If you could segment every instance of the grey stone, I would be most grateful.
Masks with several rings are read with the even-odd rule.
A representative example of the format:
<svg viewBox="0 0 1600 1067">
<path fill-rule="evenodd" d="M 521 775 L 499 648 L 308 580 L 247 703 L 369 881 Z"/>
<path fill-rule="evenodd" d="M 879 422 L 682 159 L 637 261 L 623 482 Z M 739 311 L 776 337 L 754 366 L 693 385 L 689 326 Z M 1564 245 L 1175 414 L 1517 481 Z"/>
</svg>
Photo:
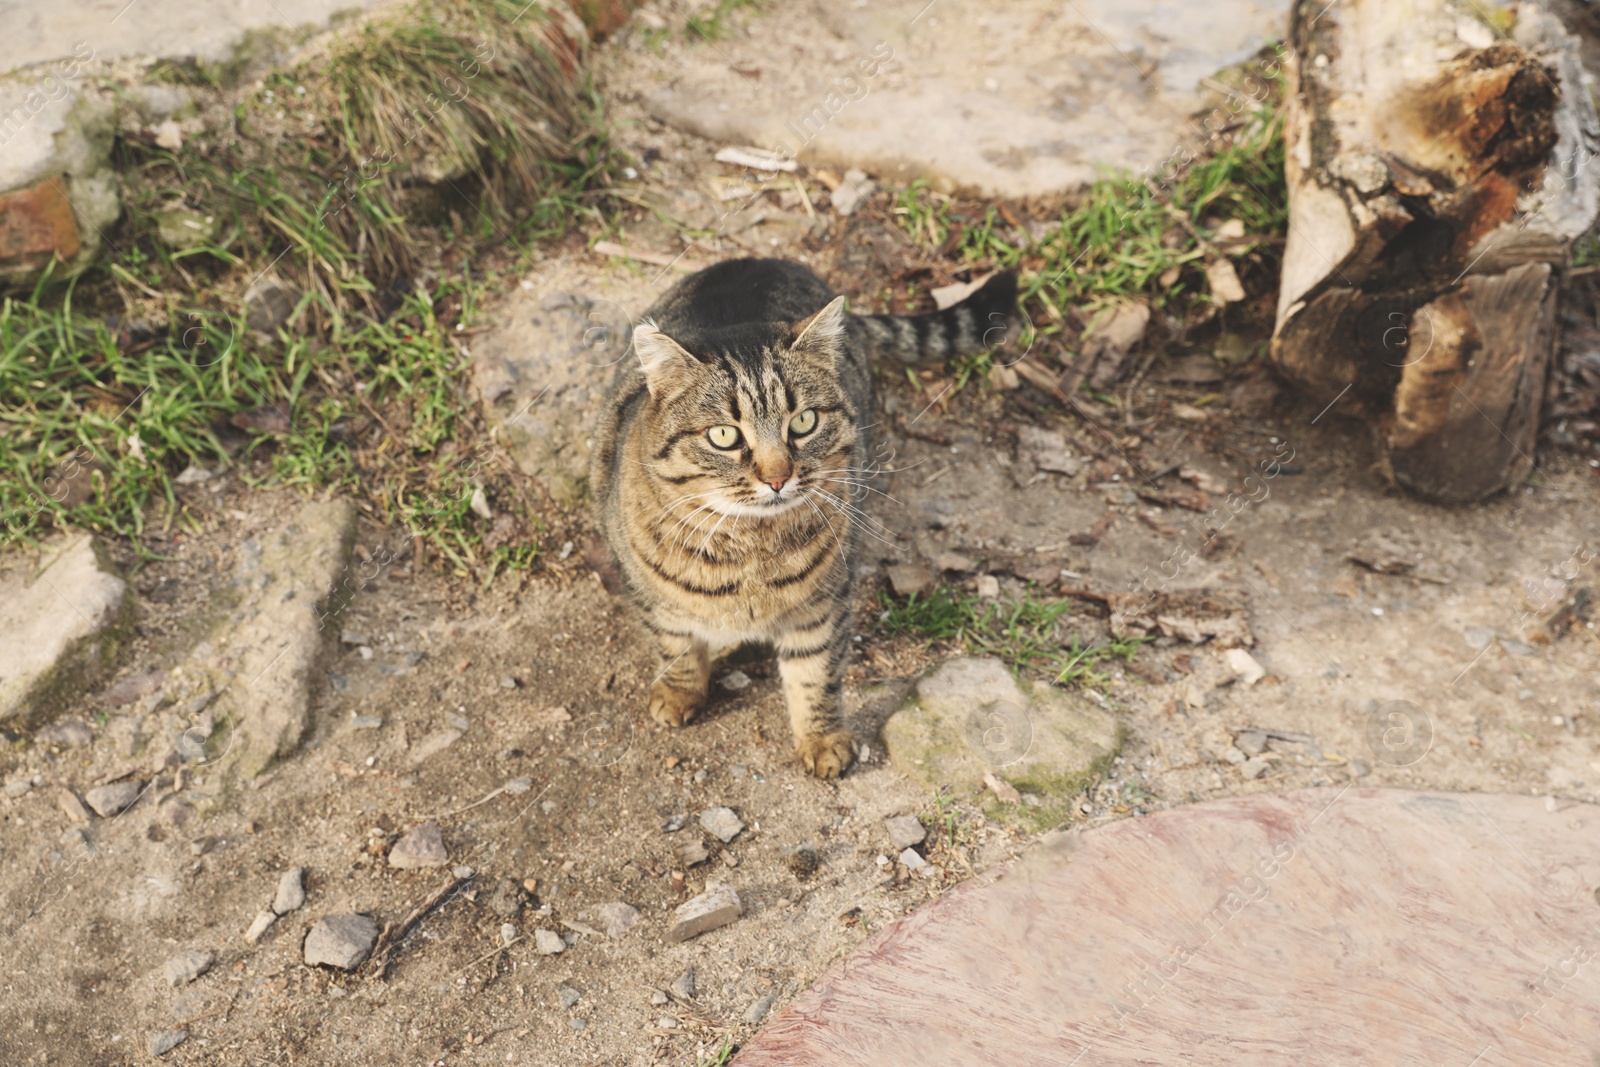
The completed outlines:
<svg viewBox="0 0 1600 1067">
<path fill-rule="evenodd" d="M 926 860 L 912 848 L 908 847 L 902 851 L 898 857 L 898 861 L 909 869 L 914 871 L 922 869 L 928 865 Z"/>
<path fill-rule="evenodd" d="M 919 818 L 910 814 L 888 818 L 883 821 L 888 831 L 891 843 L 896 851 L 922 844 L 926 837 L 926 828 Z"/>
<path fill-rule="evenodd" d="M 210 637 L 209 655 L 191 654 L 184 672 L 212 676 L 215 661 L 231 660 L 231 679 L 217 675 L 208 689 L 218 691 L 214 711 L 217 720 L 233 724 L 229 766 L 252 778 L 297 748 L 309 725 L 310 708 L 338 627 L 326 622 L 354 596 L 359 584 L 347 565 L 354 536 L 355 508 L 347 499 L 303 503 L 284 524 L 241 547 L 241 564 L 234 578 L 243 598 Z"/>
<path fill-rule="evenodd" d="M 581 998 L 580 992 L 575 988 L 569 985 L 564 985 L 557 988 L 558 998 L 562 1008 L 569 1010 L 578 1004 Z"/>
<path fill-rule="evenodd" d="M 66 719 L 54 723 L 42 729 L 34 736 L 37 743 L 63 748 L 74 748 L 88 746 L 93 740 L 93 730 L 80 719 Z"/>
<path fill-rule="evenodd" d="M 660 990 L 652 990 L 650 997 L 651 1005 L 659 1007 L 668 1004 L 670 1001 L 668 994 Z"/>
<path fill-rule="evenodd" d="M 745 829 L 745 825 L 732 809 L 720 806 L 707 809 L 700 816 L 701 827 L 725 843 L 731 842 L 737 835 Z"/>
<path fill-rule="evenodd" d="M 602 929 L 609 938 L 618 939 L 640 921 L 641 916 L 637 909 L 623 902 L 614 901 L 600 904 L 593 909 L 593 914 Z"/>
<path fill-rule="evenodd" d="M 299 909 L 305 904 L 304 875 L 304 867 L 294 867 L 284 872 L 280 877 L 271 910 L 277 915 L 282 916 Z"/>
<path fill-rule="evenodd" d="M 742 905 L 734 889 L 728 886 L 718 886 L 690 899 L 675 910 L 673 923 L 666 934 L 668 942 L 677 943 L 732 923 L 742 914 Z"/>
<path fill-rule="evenodd" d="M 0 724 L 12 719 L 40 724 L 73 697 L 98 683 L 114 662 L 127 639 L 133 603 L 99 541 L 85 534 L 73 534 L 50 544 L 41 554 L 37 565 L 19 566 L 0 577 Z"/>
<path fill-rule="evenodd" d="M 197 950 L 190 950 L 181 953 L 167 960 L 163 967 L 163 975 L 169 986 L 174 987 L 192 982 L 208 971 L 215 960 L 215 954 L 209 951 Z"/>
<path fill-rule="evenodd" d="M 518 939 L 518 934 L 516 926 L 509 922 L 501 924 L 500 932 L 501 942 L 503 947 L 510 947 Z"/>
<path fill-rule="evenodd" d="M 189 1032 L 185 1030 L 171 1030 L 150 1035 L 147 1040 L 147 1046 L 151 1055 L 157 1057 L 163 1056 L 182 1043 L 188 1038 Z"/>
<path fill-rule="evenodd" d="M 521 471 L 545 483 L 558 501 L 570 505 L 585 498 L 594 430 L 603 390 L 623 360 L 632 358 L 632 315 L 629 310 L 642 295 L 638 284 L 618 266 L 600 268 L 555 260 L 540 265 L 545 285 L 510 293 L 497 324 L 473 345 L 473 386 L 488 421 Z M 546 309 L 553 287 L 558 293 L 580 293 Z"/>
<path fill-rule="evenodd" d="M 744 1014 L 744 1020 L 751 1024 L 758 1024 L 763 1021 L 770 1011 L 775 999 L 773 995 L 769 994 L 760 998 L 749 1007 Z"/>
<path fill-rule="evenodd" d="M 1073 193 L 1107 172 L 1147 172 L 1166 179 L 1161 167 L 1178 150 L 1198 152 L 1210 136 L 1188 117 L 1203 108 L 1199 79 L 1248 60 L 1264 45 L 1287 36 L 1283 6 L 1264 0 L 1228 0 L 1201 8 L 1175 0 L 1082 0 L 1064 6 L 1047 0 L 1020 0 L 999 11 L 977 0 L 944 0 L 929 11 L 926 0 L 824 0 L 818 5 L 790 5 L 749 21 L 740 42 L 758 55 L 784 55 L 790 69 L 814 72 L 809 77 L 749 79 L 731 68 L 719 43 L 688 41 L 674 48 L 668 76 L 644 50 L 622 64 L 636 84 L 648 84 L 641 100 L 653 116 L 717 144 L 760 146 L 814 166 L 857 167 L 899 185 L 924 177 L 939 191 L 968 190 L 989 197 L 1038 197 Z M 1242 95 L 1229 101 L 1234 111 L 1252 106 Z M 914 25 L 914 39 L 892 31 Z M 817 33 L 818 11 L 829 32 Z"/>
<path fill-rule="evenodd" d="M 388 859 L 389 865 L 396 868 L 409 869 L 437 867 L 446 865 L 449 860 L 448 851 L 444 844 L 441 830 L 437 823 L 429 821 L 419 825 L 398 840 L 389 852 Z"/>
<path fill-rule="evenodd" d="M 575 1031 L 581 1031 L 587 1027 L 587 1020 L 574 1017 L 567 1020 L 568 1027 Z"/>
<path fill-rule="evenodd" d="M 1261 731 L 1250 730 L 1241 732 L 1235 736 L 1235 746 L 1248 756 L 1260 755 L 1265 750 L 1267 745 L 1267 735 Z"/>
<path fill-rule="evenodd" d="M 697 990 L 695 970 L 691 968 L 682 973 L 670 986 L 670 992 L 679 999 L 685 1001 L 691 1001 L 695 998 Z"/>
<path fill-rule="evenodd" d="M 1017 680 L 1001 660 L 991 657 L 958 657 L 939 665 L 924 676 L 882 729 L 889 756 L 896 769 L 931 790 L 947 785 L 974 795 L 984 789 L 986 774 L 1009 783 L 1024 795 L 1024 805 L 997 804 L 991 817 L 1044 828 L 1054 820 L 1065 821 L 1073 795 L 1106 766 L 1122 743 L 1123 731 L 1114 715 L 1073 692 Z M 1026 796 L 1036 796 L 1041 803 L 1028 805 Z"/>
<path fill-rule="evenodd" d="M 735 670 L 730 672 L 722 678 L 720 683 L 723 688 L 735 692 L 740 691 L 749 687 L 752 681 L 749 675 L 741 670 Z"/>
<path fill-rule="evenodd" d="M 15 776 L 6 780 L 3 789 L 4 795 L 13 799 L 19 798 L 31 791 L 33 787 L 30 779 L 23 776 Z"/>
<path fill-rule="evenodd" d="M 89 790 L 85 795 L 85 801 L 102 817 L 109 818 L 119 814 L 132 805 L 140 796 L 144 788 L 144 783 L 136 779 L 130 779 L 97 787 Z"/>
<path fill-rule="evenodd" d="M 559 954 L 565 950 L 566 944 L 559 934 L 553 931 L 541 928 L 535 930 L 534 934 L 536 951 L 543 955 L 554 955 Z"/>
<path fill-rule="evenodd" d="M 1239 766 L 1239 772 L 1244 780 L 1254 780 L 1270 769 L 1270 763 L 1266 760 L 1259 757 L 1251 757 Z"/>
<path fill-rule="evenodd" d="M 368 958 L 377 940 L 379 928 L 375 920 L 364 914 L 346 913 L 328 916 L 318 921 L 307 936 L 303 948 L 304 962 L 309 966 L 326 965 L 345 970 L 352 970 Z"/>
</svg>

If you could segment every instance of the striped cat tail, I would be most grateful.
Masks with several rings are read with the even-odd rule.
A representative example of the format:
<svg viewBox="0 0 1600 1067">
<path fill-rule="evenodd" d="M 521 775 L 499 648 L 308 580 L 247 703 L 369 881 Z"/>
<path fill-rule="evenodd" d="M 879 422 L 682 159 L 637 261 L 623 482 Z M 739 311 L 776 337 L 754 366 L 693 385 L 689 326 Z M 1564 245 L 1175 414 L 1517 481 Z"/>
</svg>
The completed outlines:
<svg viewBox="0 0 1600 1067">
<path fill-rule="evenodd" d="M 1018 284 L 1015 271 L 1003 271 L 995 275 L 960 302 L 942 311 L 920 315 L 863 315 L 854 317 L 857 336 L 863 338 L 868 357 L 913 365 L 937 363 L 951 358 L 978 353 L 997 346 L 1005 340 L 1016 312 Z"/>
</svg>

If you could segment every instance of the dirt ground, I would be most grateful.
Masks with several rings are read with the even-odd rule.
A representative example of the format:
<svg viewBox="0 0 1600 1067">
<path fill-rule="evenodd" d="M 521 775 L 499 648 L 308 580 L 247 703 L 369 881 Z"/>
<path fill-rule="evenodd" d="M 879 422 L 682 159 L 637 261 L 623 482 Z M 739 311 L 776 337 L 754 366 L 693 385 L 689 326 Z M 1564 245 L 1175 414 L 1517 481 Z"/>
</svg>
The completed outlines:
<svg viewBox="0 0 1600 1067">
<path fill-rule="evenodd" d="M 717 679 L 743 672 L 691 729 L 666 734 L 641 714 L 653 666 L 641 632 L 583 564 L 581 546 L 535 581 L 502 580 L 486 590 L 407 562 L 381 569 L 349 606 L 306 745 L 255 786 L 223 790 L 217 771 L 167 772 L 131 810 L 79 832 L 56 798 L 147 762 L 132 738 L 136 704 L 114 702 L 118 686 L 188 655 L 209 602 L 226 591 L 245 538 L 283 522 L 298 495 L 246 489 L 239 478 L 181 489 L 197 523 L 160 543 L 168 558 L 131 569 L 141 605 L 136 653 L 126 670 L 65 715 L 92 725 L 87 744 L 15 743 L 0 753 L 0 778 L 35 783 L 0 807 L 0 1064 L 148 1063 L 148 1036 L 182 1028 L 190 1037 L 163 1057 L 174 1064 L 692 1064 L 752 1034 L 764 998 L 774 1012 L 872 932 L 968 876 L 1020 855 L 1031 836 L 985 819 L 980 796 L 936 799 L 887 766 L 876 731 L 917 672 L 953 651 L 882 624 L 877 598 L 886 565 L 965 556 L 945 577 L 970 590 L 987 574 L 1012 598 L 1030 581 L 1077 600 L 1070 625 L 1088 640 L 1104 640 L 1110 623 L 1104 599 L 1154 572 L 1168 577 L 1164 591 L 1201 590 L 1242 603 L 1264 678 L 1248 684 L 1213 646 L 1160 635 L 1098 690 L 1130 730 L 1120 762 L 1079 802 L 1075 828 L 1214 797 L 1333 783 L 1524 793 L 1594 803 L 1600 786 L 1600 634 L 1579 622 L 1549 644 L 1529 640 L 1529 580 L 1595 587 L 1600 533 L 1600 469 L 1586 455 L 1549 448 L 1528 486 L 1480 505 L 1453 510 L 1413 501 L 1384 484 L 1366 423 L 1331 397 L 1295 397 L 1256 362 L 1228 363 L 1210 380 L 1184 383 L 1169 371 L 1220 346 L 1215 330 L 1190 337 L 1158 330 L 1121 413 L 1096 407 L 1092 423 L 1029 390 L 883 376 L 882 490 L 867 506 L 885 530 L 869 541 L 856 660 L 846 694 L 866 759 L 836 785 L 807 779 L 793 760 L 775 670 L 758 655 L 720 669 Z M 449 869 L 395 870 L 382 857 L 399 835 L 429 817 L 440 822 L 452 864 L 470 864 L 474 877 L 417 926 L 382 979 L 301 965 L 301 940 L 318 917 L 355 910 L 394 920 L 453 878 Z M 878 212 L 866 211 L 768 246 L 808 262 L 856 299 L 924 267 Z M 713 148 L 657 127 L 613 85 L 629 147 L 665 153 L 643 183 L 665 196 L 700 179 Z M 676 946 L 663 938 L 673 907 L 718 880 L 737 887 L 745 914 L 730 926 Z M 891 850 L 884 817 L 955 813 L 954 832 L 930 838 L 926 874 L 878 863 Z M 1199 557 L 1174 561 L 1193 492 L 1254 494 Z M 289 867 L 307 868 L 307 902 L 253 946 L 242 935 Z M 1059 431 L 1080 468 L 1074 475 L 1036 471 L 1017 457 L 1020 430 Z M 161 965 L 189 948 L 218 954 L 209 974 L 173 989 Z M 593 907 L 615 900 L 637 907 L 642 921 L 615 939 L 597 933 Z M 725 846 L 698 829 L 701 810 L 728 805 L 748 827 Z M 669 232 L 642 213 L 623 239 L 646 247 Z M 369 523 L 358 532 L 358 559 L 397 536 Z M 673 846 L 702 835 L 711 858 L 686 868 Z M 534 950 L 536 927 L 572 937 L 560 956 Z M 421 760 L 423 741 L 448 728 L 460 739 Z M 656 997 L 692 968 L 695 993 Z M 791 857 L 803 845 L 821 857 L 815 872 Z M 1387 575 L 1349 557 L 1389 560 Z M 488 795 L 524 777 L 530 788 Z M 519 938 L 501 952 L 504 922 Z M 703 254 L 735 254 L 732 239 Z"/>
</svg>

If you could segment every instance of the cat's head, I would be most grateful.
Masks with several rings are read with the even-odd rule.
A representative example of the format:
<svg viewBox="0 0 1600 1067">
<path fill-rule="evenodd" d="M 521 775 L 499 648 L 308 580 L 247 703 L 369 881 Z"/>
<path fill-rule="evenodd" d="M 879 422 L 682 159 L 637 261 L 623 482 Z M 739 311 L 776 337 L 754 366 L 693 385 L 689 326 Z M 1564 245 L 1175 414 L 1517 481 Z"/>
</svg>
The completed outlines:
<svg viewBox="0 0 1600 1067">
<path fill-rule="evenodd" d="M 731 516 L 773 517 L 809 500 L 820 507 L 823 495 L 847 499 L 851 450 L 857 439 L 856 412 L 836 369 L 845 348 L 846 312 L 842 296 L 814 315 L 795 324 L 748 325 L 673 338 L 646 320 L 635 328 L 632 343 L 651 396 L 642 426 L 646 468 L 686 499 Z"/>
</svg>

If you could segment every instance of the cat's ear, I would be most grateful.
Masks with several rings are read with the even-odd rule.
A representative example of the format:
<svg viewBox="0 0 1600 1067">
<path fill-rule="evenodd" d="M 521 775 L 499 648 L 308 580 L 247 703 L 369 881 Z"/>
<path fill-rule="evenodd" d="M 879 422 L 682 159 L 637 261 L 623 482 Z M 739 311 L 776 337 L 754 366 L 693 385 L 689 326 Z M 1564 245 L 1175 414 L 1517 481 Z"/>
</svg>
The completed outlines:
<svg viewBox="0 0 1600 1067">
<path fill-rule="evenodd" d="M 825 307 L 807 319 L 795 324 L 795 338 L 790 347 L 791 352 L 809 354 L 823 357 L 831 361 L 841 353 L 844 347 L 847 317 L 846 298 L 842 295 L 835 298 Z"/>
<path fill-rule="evenodd" d="M 694 357 L 675 341 L 660 331 L 653 321 L 645 320 L 636 325 L 633 332 L 633 347 L 652 398 L 663 400 L 674 396 L 686 387 L 697 362 Z"/>
</svg>

